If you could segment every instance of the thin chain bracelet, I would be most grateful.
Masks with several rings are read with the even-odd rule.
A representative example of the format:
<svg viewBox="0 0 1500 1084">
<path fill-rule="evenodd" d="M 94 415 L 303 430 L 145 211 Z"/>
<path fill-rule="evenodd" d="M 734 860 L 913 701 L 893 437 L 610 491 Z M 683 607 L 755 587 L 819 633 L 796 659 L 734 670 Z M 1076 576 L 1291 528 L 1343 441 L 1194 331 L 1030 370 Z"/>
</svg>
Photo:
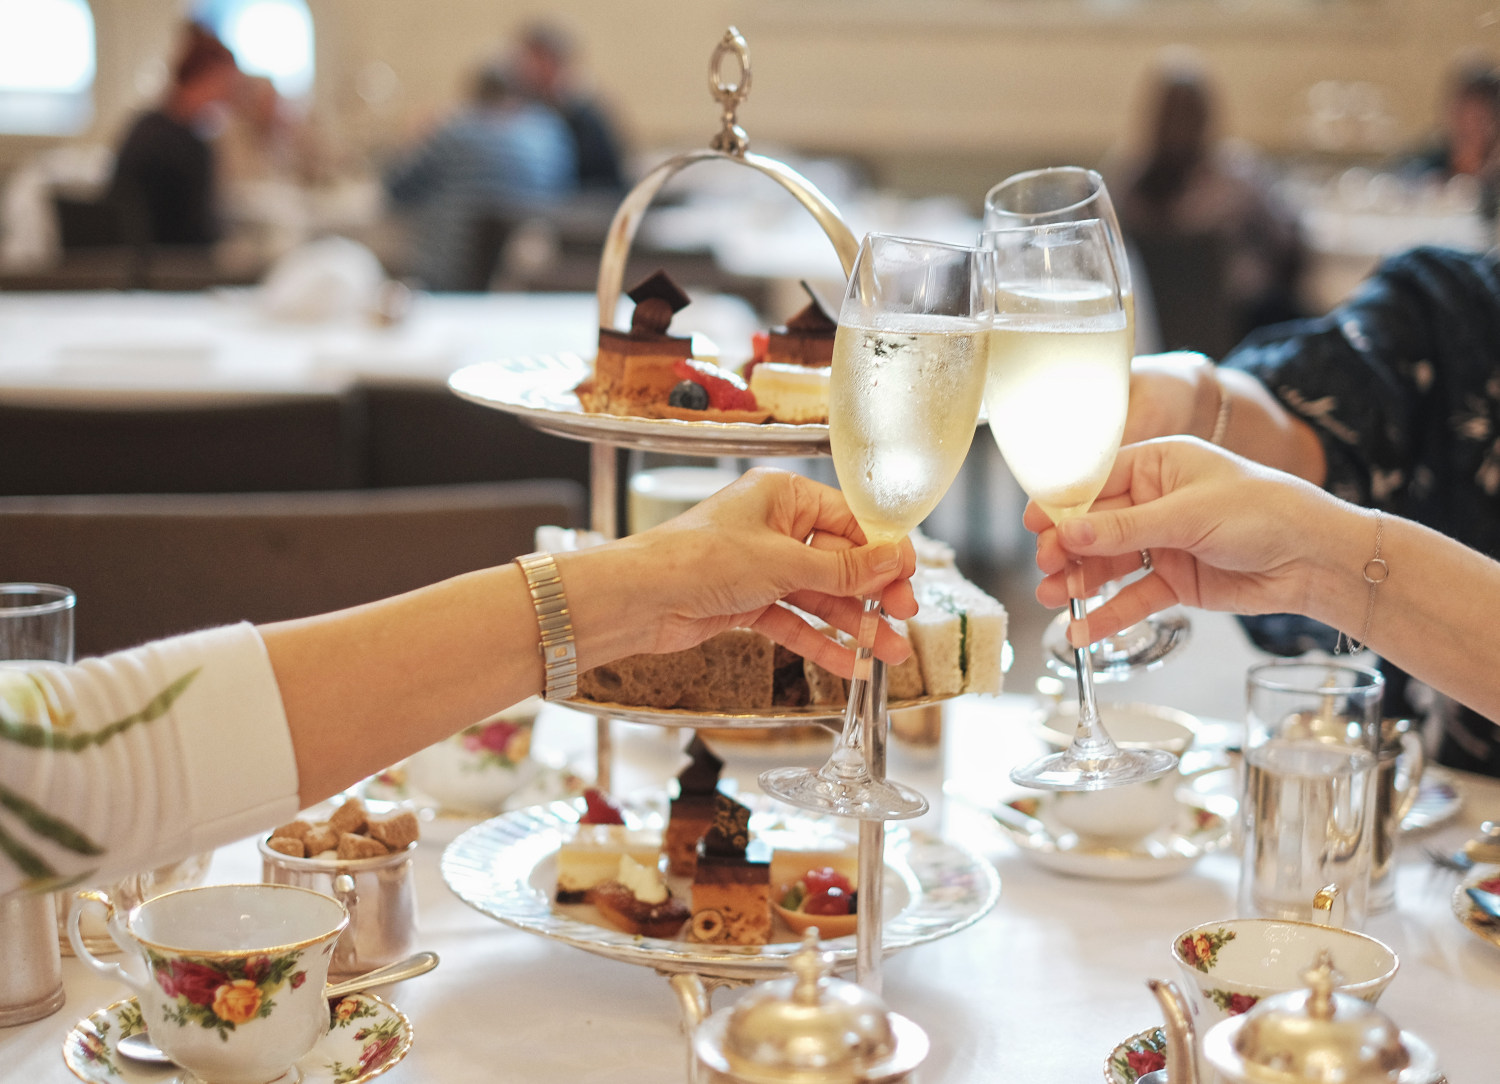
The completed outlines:
<svg viewBox="0 0 1500 1084">
<path fill-rule="evenodd" d="M 1374 555 L 1363 567 L 1362 576 L 1369 586 L 1366 610 L 1360 638 L 1357 642 L 1341 631 L 1335 646 L 1335 655 L 1341 652 L 1351 655 L 1363 650 L 1370 633 L 1377 589 L 1389 576 L 1389 566 L 1382 557 L 1383 525 L 1382 512 L 1375 508 L 1376 533 Z"/>
</svg>

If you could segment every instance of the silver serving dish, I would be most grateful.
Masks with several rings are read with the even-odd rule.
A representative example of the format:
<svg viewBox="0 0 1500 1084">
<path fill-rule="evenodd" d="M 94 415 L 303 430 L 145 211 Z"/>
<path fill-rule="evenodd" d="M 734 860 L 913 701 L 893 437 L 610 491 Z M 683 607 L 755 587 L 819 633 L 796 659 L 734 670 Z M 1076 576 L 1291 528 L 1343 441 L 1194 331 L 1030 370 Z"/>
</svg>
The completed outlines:
<svg viewBox="0 0 1500 1084">
<path fill-rule="evenodd" d="M 732 980 L 756 980 L 786 970 L 788 958 L 800 948 L 796 935 L 764 946 L 727 946 L 634 936 L 590 920 L 587 906 L 554 904 L 556 854 L 564 838 L 585 809 L 582 799 L 522 809 L 487 821 L 465 832 L 446 849 L 440 865 L 445 882 L 465 903 L 509 925 L 600 955 L 667 973 L 686 972 Z M 920 833 L 895 830 L 887 836 L 883 940 L 885 955 L 959 932 L 981 919 L 997 902 L 1001 888 L 998 875 L 991 863 L 968 849 Z M 804 848 L 817 848 L 820 839 L 852 845 L 856 837 L 852 822 L 810 815 L 762 800 L 753 804 L 752 830 L 774 848 L 778 837 Z M 658 807 L 627 806 L 627 815 L 642 828 L 661 828 L 666 817 Z M 854 964 L 855 934 L 826 943 L 838 967 Z"/>
</svg>

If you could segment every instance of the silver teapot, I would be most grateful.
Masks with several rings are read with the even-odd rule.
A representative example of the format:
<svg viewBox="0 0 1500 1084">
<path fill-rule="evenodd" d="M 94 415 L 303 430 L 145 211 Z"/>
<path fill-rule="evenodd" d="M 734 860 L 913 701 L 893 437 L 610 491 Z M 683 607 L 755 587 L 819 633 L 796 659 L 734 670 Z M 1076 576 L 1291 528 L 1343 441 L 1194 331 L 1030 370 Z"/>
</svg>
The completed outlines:
<svg viewBox="0 0 1500 1084">
<path fill-rule="evenodd" d="M 792 976 L 766 982 L 745 993 L 733 1006 L 710 1013 L 699 976 L 681 973 L 671 977 L 690 1029 L 690 1080 L 695 1084 L 895 1084 L 908 1080 L 929 1050 L 929 1039 L 916 1023 L 889 1010 L 881 1000 L 858 985 L 831 976 L 831 958 L 820 950 L 815 927 L 805 934 L 802 947 L 788 960 Z"/>
<path fill-rule="evenodd" d="M 1303 976 L 1309 987 L 1265 998 L 1247 1013 L 1219 1022 L 1206 1033 L 1199 1049 L 1185 999 L 1171 983 L 1152 980 L 1148 983 L 1164 1009 L 1168 1042 L 1166 1069 L 1142 1076 L 1137 1084 L 1277 1084 L 1288 1081 L 1317 1084 L 1446 1084 L 1431 1048 L 1418 1037 L 1401 1029 L 1370 1004 L 1354 996 L 1336 992 L 1337 974 L 1326 951 Z"/>
</svg>

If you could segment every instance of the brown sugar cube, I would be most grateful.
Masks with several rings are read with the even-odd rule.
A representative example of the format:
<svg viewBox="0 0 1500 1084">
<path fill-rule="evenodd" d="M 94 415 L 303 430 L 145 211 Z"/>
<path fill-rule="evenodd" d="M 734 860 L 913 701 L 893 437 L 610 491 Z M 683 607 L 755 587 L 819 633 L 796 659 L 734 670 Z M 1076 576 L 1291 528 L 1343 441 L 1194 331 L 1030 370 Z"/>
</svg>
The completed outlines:
<svg viewBox="0 0 1500 1084">
<path fill-rule="evenodd" d="M 338 844 L 340 833 L 335 829 L 325 824 L 313 828 L 303 841 L 306 856 L 313 857 L 336 848 Z"/>
<path fill-rule="evenodd" d="M 406 810 L 383 819 L 370 818 L 367 827 L 368 836 L 382 843 L 390 852 L 402 851 L 418 839 L 419 833 L 418 819 L 412 811 Z"/>
<path fill-rule="evenodd" d="M 340 836 L 337 846 L 337 858 L 342 860 L 378 857 L 390 853 L 384 844 L 377 839 L 346 832 Z"/>
<path fill-rule="evenodd" d="M 271 838 L 293 839 L 302 843 L 315 828 L 311 823 L 299 819 L 276 828 L 271 833 Z"/>
<path fill-rule="evenodd" d="M 367 823 L 367 814 L 360 799 L 351 798 L 336 810 L 328 819 L 328 825 L 340 833 L 352 833 L 357 834 L 363 832 Z"/>
<path fill-rule="evenodd" d="M 273 835 L 267 842 L 267 846 L 272 850 L 293 857 L 301 858 L 306 856 L 305 846 L 301 839 L 283 835 Z"/>
</svg>

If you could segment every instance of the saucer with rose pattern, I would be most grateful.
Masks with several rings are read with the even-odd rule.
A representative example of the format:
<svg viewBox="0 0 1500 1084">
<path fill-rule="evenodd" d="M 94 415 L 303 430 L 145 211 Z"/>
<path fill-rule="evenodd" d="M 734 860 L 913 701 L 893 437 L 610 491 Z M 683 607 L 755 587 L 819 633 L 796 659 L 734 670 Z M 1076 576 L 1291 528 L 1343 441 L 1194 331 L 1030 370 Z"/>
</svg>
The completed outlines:
<svg viewBox="0 0 1500 1084">
<path fill-rule="evenodd" d="M 330 1004 L 330 1028 L 314 1048 L 295 1063 L 303 1084 L 361 1084 L 380 1075 L 402 1060 L 410 1048 L 413 1030 L 407 1017 L 384 999 L 369 993 L 354 993 Z M 137 999 L 129 998 L 93 1012 L 73 1026 L 63 1042 L 62 1056 L 69 1069 L 86 1084 L 173 1084 L 197 1079 L 175 1067 L 134 1061 L 117 1052 L 120 1038 L 138 1033 L 146 1028 Z"/>
</svg>

